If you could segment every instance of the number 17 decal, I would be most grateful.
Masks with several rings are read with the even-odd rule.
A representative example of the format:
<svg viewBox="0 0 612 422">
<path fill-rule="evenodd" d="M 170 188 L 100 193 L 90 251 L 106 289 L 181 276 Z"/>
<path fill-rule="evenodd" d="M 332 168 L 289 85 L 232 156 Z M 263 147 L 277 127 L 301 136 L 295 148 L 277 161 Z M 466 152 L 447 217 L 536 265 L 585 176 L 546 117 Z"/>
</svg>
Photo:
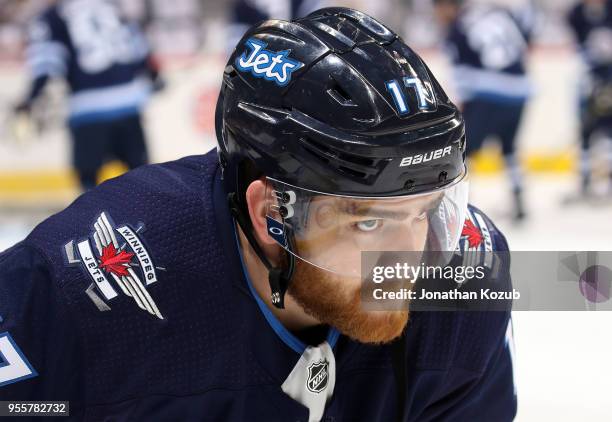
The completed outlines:
<svg viewBox="0 0 612 422">
<path fill-rule="evenodd" d="M 406 88 L 413 88 L 416 94 L 418 106 L 419 110 L 429 110 L 435 107 L 435 101 L 433 97 L 431 86 L 428 84 L 424 84 L 420 79 L 411 77 L 404 77 L 402 80 Z M 399 82 L 395 79 L 389 81 L 385 84 L 388 91 L 391 93 L 397 110 L 400 115 L 404 115 L 410 112 L 409 106 L 401 86 Z"/>
<path fill-rule="evenodd" d="M 37 376 L 38 374 L 29 362 L 20 349 L 16 344 L 8 332 L 0 333 L 0 387 Z"/>
</svg>

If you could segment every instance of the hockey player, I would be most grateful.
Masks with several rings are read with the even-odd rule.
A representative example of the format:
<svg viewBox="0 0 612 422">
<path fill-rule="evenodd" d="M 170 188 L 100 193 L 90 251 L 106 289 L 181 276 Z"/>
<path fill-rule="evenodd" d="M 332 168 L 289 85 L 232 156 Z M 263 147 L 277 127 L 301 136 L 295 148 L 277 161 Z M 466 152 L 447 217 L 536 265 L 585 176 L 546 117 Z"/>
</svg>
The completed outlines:
<svg viewBox="0 0 612 422">
<path fill-rule="evenodd" d="M 590 144 L 594 134 L 600 131 L 612 139 L 612 3 L 608 0 L 585 0 L 578 3 L 570 12 L 568 16 L 568 22 L 574 34 L 579 51 L 587 70 L 581 81 L 580 104 L 581 136 L 581 157 L 580 162 L 581 184 L 581 191 L 583 195 L 589 195 L 591 184 L 591 161 L 589 157 Z M 612 167 L 610 173 L 610 180 L 612 184 Z M 612 166 L 612 156 L 608 163 Z"/>
<path fill-rule="evenodd" d="M 227 46 L 229 55 L 233 50 L 237 43 L 242 37 L 245 32 L 252 26 L 265 20 L 274 19 L 290 20 L 303 17 L 315 10 L 321 7 L 321 0 L 235 0 L 231 7 L 230 18 L 231 22 L 228 28 Z"/>
<path fill-rule="evenodd" d="M 466 123 L 466 132 L 468 140 L 467 152 L 468 156 L 479 150 L 487 137 L 494 136 L 499 138 L 505 162 L 510 175 L 514 200 L 513 218 L 521 221 L 525 215 L 522 197 L 523 187 L 521 171 L 515 152 L 515 140 L 525 105 L 530 93 L 529 83 L 525 70 L 525 59 L 527 48 L 528 29 L 521 26 L 518 20 L 509 11 L 493 6 L 486 5 L 464 6 L 462 0 L 434 0 L 437 18 L 446 30 L 446 47 L 452 62 L 454 80 L 458 97 Z"/>
<path fill-rule="evenodd" d="M 60 77 L 66 80 L 69 87 L 69 109 L 68 124 L 72 140 L 72 163 L 85 190 L 95 187 L 98 171 L 107 159 L 119 159 L 132 169 L 148 162 L 148 155 L 140 116 L 141 110 L 148 98 L 152 87 L 151 79 L 159 86 L 160 82 L 158 73 L 151 62 L 147 42 L 136 25 L 122 20 L 115 4 L 107 0 L 58 0 L 32 23 L 29 32 L 30 39 L 26 54 L 32 77 L 32 82 L 27 96 L 16 108 L 18 112 L 28 112 L 51 78 Z"/>
<path fill-rule="evenodd" d="M 457 246 L 482 251 L 507 250 L 506 240 L 482 212 L 468 205 L 463 120 L 423 61 L 391 31 L 373 18 L 352 9 L 328 8 L 293 22 L 271 20 L 248 30 L 225 67 L 217 111 L 218 149 L 203 155 L 140 168 L 87 192 L 67 209 L 42 223 L 22 242 L 0 255 L 0 352 L 7 358 L 9 371 L 0 369 L 0 400 L 69 400 L 72 417 L 87 420 L 324 421 L 344 420 L 371 421 L 413 420 L 504 421 L 513 419 L 516 408 L 512 371 L 509 312 L 435 312 L 400 310 L 366 311 L 359 302 L 359 258 L 362 251 L 453 252 Z M 507 277 L 507 262 L 500 268 Z"/>
</svg>

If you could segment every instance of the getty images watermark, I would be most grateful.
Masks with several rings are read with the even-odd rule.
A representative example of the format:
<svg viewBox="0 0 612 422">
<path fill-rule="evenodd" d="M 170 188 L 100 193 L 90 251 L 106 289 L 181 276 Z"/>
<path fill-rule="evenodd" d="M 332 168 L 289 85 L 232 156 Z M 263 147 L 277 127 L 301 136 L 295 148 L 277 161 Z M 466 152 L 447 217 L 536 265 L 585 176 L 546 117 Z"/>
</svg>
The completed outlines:
<svg viewBox="0 0 612 422">
<path fill-rule="evenodd" d="M 386 281 L 397 282 L 401 286 L 408 282 L 412 286 L 388 291 L 381 286 L 372 290 L 373 300 L 403 300 L 407 299 L 414 300 L 428 300 L 432 299 L 441 300 L 473 300 L 482 299 L 487 300 L 510 299 L 520 299 L 520 292 L 516 290 L 508 291 L 497 291 L 490 288 L 482 288 L 476 291 L 456 287 L 445 291 L 423 289 L 415 290 L 412 285 L 419 279 L 422 283 L 427 281 L 442 280 L 454 282 L 459 286 L 470 280 L 481 281 L 487 277 L 487 272 L 484 265 L 472 266 L 465 266 L 461 265 L 451 266 L 427 265 L 423 263 L 412 265 L 405 262 L 389 266 L 376 266 L 372 268 L 371 277 L 372 282 L 379 285 Z"/>
<path fill-rule="evenodd" d="M 491 252 L 472 251 L 451 253 L 437 252 L 363 252 L 362 257 L 362 283 L 361 296 L 362 304 L 366 310 L 395 310 L 405 308 L 424 311 L 457 310 L 467 311 L 544 310 L 564 310 L 568 311 L 591 310 L 612 310 L 610 296 L 612 289 L 612 252 Z"/>
</svg>

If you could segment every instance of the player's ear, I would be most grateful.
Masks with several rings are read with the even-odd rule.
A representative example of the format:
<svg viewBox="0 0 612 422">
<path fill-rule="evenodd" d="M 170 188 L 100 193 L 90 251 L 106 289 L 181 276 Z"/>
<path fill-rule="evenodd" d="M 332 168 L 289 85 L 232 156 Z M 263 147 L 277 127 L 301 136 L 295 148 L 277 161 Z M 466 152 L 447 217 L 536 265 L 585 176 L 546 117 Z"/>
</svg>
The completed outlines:
<svg viewBox="0 0 612 422">
<path fill-rule="evenodd" d="M 260 179 L 252 182 L 248 187 L 246 191 L 246 199 L 248 207 L 249 215 L 252 224 L 255 237 L 261 246 L 268 246 L 276 244 L 276 241 L 268 234 L 266 220 L 266 203 L 265 199 L 266 189 L 266 184 L 265 179 Z"/>
</svg>

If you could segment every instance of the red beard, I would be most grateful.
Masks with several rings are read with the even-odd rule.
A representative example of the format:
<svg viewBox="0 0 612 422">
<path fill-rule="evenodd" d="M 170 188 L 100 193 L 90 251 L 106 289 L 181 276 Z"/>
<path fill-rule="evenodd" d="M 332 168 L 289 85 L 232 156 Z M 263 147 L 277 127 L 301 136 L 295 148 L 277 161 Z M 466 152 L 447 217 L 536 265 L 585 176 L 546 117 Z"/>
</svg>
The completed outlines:
<svg viewBox="0 0 612 422">
<path fill-rule="evenodd" d="M 361 305 L 360 283 L 336 275 L 318 268 L 299 259 L 296 259 L 296 267 L 292 282 L 289 287 L 288 292 L 304 310 L 308 314 L 321 322 L 335 327 L 342 333 L 353 339 L 362 343 L 384 344 L 389 342 L 401 335 L 408 321 L 409 315 L 408 310 L 396 311 L 365 311 Z"/>
</svg>

